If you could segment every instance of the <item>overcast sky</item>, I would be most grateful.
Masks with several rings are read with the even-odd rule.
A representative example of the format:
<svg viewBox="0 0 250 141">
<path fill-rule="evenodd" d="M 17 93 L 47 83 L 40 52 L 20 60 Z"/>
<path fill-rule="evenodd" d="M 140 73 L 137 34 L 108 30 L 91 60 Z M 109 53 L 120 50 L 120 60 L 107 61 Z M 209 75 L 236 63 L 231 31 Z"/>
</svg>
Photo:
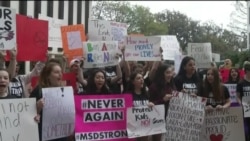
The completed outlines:
<svg viewBox="0 0 250 141">
<path fill-rule="evenodd" d="M 227 26 L 230 22 L 230 15 L 232 11 L 236 8 L 232 5 L 236 2 L 232 1 L 130 1 L 131 4 L 144 5 L 142 6 L 149 7 L 152 13 L 156 13 L 166 9 L 171 10 L 180 11 L 180 12 L 185 14 L 189 17 L 195 20 L 198 20 L 204 22 L 209 20 L 213 20 L 217 25 L 219 25 L 223 24 L 223 28 L 226 28 Z"/>
</svg>

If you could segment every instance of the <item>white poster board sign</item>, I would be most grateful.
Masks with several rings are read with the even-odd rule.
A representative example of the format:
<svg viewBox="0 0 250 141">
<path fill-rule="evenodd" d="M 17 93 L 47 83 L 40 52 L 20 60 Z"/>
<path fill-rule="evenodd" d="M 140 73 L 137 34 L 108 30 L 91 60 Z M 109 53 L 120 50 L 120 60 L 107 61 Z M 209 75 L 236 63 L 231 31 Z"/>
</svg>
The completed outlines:
<svg viewBox="0 0 250 141">
<path fill-rule="evenodd" d="M 175 73 L 178 74 L 180 67 L 180 66 L 182 59 L 186 56 L 184 55 L 183 55 L 179 52 L 175 52 L 174 60 L 175 59 L 174 61 Z"/>
<path fill-rule="evenodd" d="M 243 117 L 242 108 L 240 107 L 229 107 L 231 108 L 220 110 L 215 110 L 206 114 L 203 130 L 200 141 L 245 141 L 244 127 L 243 122 Z"/>
<path fill-rule="evenodd" d="M 162 35 L 157 37 L 161 37 L 161 48 L 163 49 L 163 53 L 162 53 L 164 61 L 165 60 L 173 60 L 174 62 L 175 58 L 175 54 L 176 52 L 180 52 L 179 50 L 180 48 L 179 43 L 175 35 Z"/>
<path fill-rule="evenodd" d="M 123 44 L 124 37 L 127 36 L 127 29 L 128 27 L 126 23 L 121 23 L 112 21 L 98 20 L 89 20 L 88 25 L 89 26 L 88 38 L 89 41 L 118 41 L 118 45 Z"/>
<path fill-rule="evenodd" d="M 237 84 L 224 84 L 228 89 L 229 91 L 231 103 L 238 103 L 236 90 Z"/>
<path fill-rule="evenodd" d="M 193 97 L 187 94 L 179 93 L 170 100 L 169 108 L 168 110 L 168 114 L 166 118 L 166 133 L 165 138 L 166 136 L 166 141 L 182 141 L 186 140 L 195 141 L 201 141 L 200 138 L 200 133 L 201 133 L 205 115 L 205 111 L 206 99 L 201 97 Z"/>
<path fill-rule="evenodd" d="M 242 104 L 244 112 L 244 117 L 250 117 L 250 96 L 243 96 L 242 99 Z"/>
<path fill-rule="evenodd" d="M 48 35 L 49 33 L 48 38 L 49 36 L 48 43 L 49 47 L 62 47 L 61 29 L 61 26 L 65 26 L 67 25 L 65 20 L 56 19 L 51 17 L 49 17 L 45 15 L 39 14 L 39 19 L 48 21 L 49 25 L 49 30 Z"/>
<path fill-rule="evenodd" d="M 16 47 L 16 34 L 17 36 L 16 29 L 16 10 L 11 8 L 3 7 L 0 6 L 0 50 L 10 50 Z"/>
<path fill-rule="evenodd" d="M 55 139 L 69 136 L 73 134 L 74 133 L 75 119 L 75 108 L 73 92 L 73 88 L 71 87 L 56 87 L 52 88 L 43 88 L 42 91 L 43 96 L 45 99 L 45 103 L 43 109 L 43 113 L 42 134 L 42 141 Z"/>
<path fill-rule="evenodd" d="M 161 59 L 160 46 L 161 42 L 161 38 L 160 37 L 156 37 L 138 36 L 126 36 L 124 42 L 125 40 L 125 54 L 124 52 L 125 60 L 128 61 L 160 61 Z"/>
<path fill-rule="evenodd" d="M 209 68 L 211 67 L 212 57 L 212 50 L 211 43 L 188 43 L 188 56 L 190 56 L 194 58 L 195 59 L 196 67 L 199 68 Z"/>
<path fill-rule="evenodd" d="M 34 118 L 37 114 L 36 107 L 36 99 L 34 98 L 24 98 L 20 99 L 1 99 L 0 107 L 0 141 L 37 141 L 39 140 L 38 129 L 38 124 L 34 119 Z"/>
<path fill-rule="evenodd" d="M 86 59 L 85 58 L 84 64 L 84 68 L 93 68 L 110 66 L 114 66 L 118 64 L 119 59 L 117 55 L 119 49 L 118 48 L 118 42 L 116 41 L 97 41 L 95 42 L 83 42 L 83 52 Z"/>
<path fill-rule="evenodd" d="M 164 133 L 166 132 L 165 125 L 165 112 L 164 114 L 165 109 L 164 105 L 157 105 L 153 107 L 144 106 L 142 107 L 132 107 L 127 109 L 127 126 L 128 138 L 133 138 L 151 135 Z"/>
</svg>

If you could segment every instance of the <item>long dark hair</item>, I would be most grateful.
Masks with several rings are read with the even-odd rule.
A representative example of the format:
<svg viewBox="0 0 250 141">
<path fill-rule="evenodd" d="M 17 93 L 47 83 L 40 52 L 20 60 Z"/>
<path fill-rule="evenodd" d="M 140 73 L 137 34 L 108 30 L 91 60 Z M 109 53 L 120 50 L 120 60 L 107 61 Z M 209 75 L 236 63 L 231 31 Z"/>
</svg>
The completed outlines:
<svg viewBox="0 0 250 141">
<path fill-rule="evenodd" d="M 238 83 L 240 79 L 240 74 L 238 69 L 236 68 L 231 68 L 229 72 L 229 76 L 228 83 L 237 82 Z M 233 81 L 233 79 L 231 75 L 231 73 L 234 69 L 237 73 L 237 76 L 236 81 Z"/>
<path fill-rule="evenodd" d="M 135 89 L 133 82 L 138 74 L 142 75 L 142 74 L 136 71 L 134 71 L 130 76 L 130 77 L 126 90 L 126 92 L 130 93 L 134 93 Z M 144 83 L 143 88 L 141 88 L 141 94 L 143 95 L 147 95 L 145 96 L 149 97 L 147 92 L 146 89 L 145 85 Z"/>
<path fill-rule="evenodd" d="M 160 65 L 155 74 L 155 76 L 152 82 L 154 83 L 159 90 L 162 90 L 164 87 L 166 83 L 165 84 L 165 79 L 164 74 L 167 69 L 171 68 L 171 66 L 166 64 L 161 64 L 163 65 Z M 175 87 L 173 79 L 173 77 L 170 81 L 170 85 L 173 89 Z"/>
<path fill-rule="evenodd" d="M 90 75 L 87 80 L 86 93 L 89 94 L 97 94 L 101 93 L 104 94 L 108 94 L 110 93 L 109 88 L 108 89 L 106 82 L 107 84 L 106 76 L 105 72 L 103 70 L 99 69 L 93 69 L 92 73 Z M 105 81 L 105 82 L 102 88 L 101 87 L 101 92 L 97 92 L 97 88 L 95 83 L 95 79 L 94 81 L 96 74 L 99 72 L 103 73 Z"/>
<path fill-rule="evenodd" d="M 215 100 L 217 101 L 222 100 L 224 100 L 224 92 L 223 85 L 220 80 L 219 71 L 215 68 L 211 68 L 206 71 L 208 72 L 210 69 L 212 72 L 214 77 L 214 81 L 211 85 L 208 81 L 207 78 L 207 73 L 206 76 L 204 82 L 204 90 L 203 92 L 207 98 L 209 96 L 209 92 L 212 92 Z"/>
</svg>

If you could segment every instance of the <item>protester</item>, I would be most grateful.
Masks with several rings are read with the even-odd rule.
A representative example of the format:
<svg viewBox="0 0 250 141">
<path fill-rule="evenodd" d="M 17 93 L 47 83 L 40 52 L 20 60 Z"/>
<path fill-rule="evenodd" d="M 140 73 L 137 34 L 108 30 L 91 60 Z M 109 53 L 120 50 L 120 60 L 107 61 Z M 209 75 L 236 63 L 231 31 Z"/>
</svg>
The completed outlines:
<svg viewBox="0 0 250 141">
<path fill-rule="evenodd" d="M 8 92 L 8 88 L 10 81 L 10 76 L 7 70 L 0 68 L 0 99 L 6 99 L 17 98 L 13 95 L 10 95 Z"/>
<path fill-rule="evenodd" d="M 230 84 L 237 84 L 239 82 L 240 78 L 240 74 L 237 68 L 231 68 L 229 72 L 229 78 L 227 82 L 225 83 Z"/>
</svg>

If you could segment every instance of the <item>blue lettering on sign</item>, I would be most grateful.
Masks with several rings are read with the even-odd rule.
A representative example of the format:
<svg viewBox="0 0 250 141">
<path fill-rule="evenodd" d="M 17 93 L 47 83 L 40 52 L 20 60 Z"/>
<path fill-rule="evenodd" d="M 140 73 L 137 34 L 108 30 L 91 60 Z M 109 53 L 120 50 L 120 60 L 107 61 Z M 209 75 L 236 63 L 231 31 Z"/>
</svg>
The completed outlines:
<svg viewBox="0 0 250 141">
<path fill-rule="evenodd" d="M 140 54 L 141 57 L 153 57 L 153 51 L 141 51 Z"/>
<path fill-rule="evenodd" d="M 109 52 L 103 52 L 104 54 L 104 63 L 107 62 L 109 62 L 110 58 L 109 60 Z"/>
<path fill-rule="evenodd" d="M 87 62 L 94 62 L 92 58 L 92 53 L 88 53 L 87 56 Z"/>
<path fill-rule="evenodd" d="M 113 28 L 111 28 L 111 32 L 112 34 L 114 39 L 112 40 L 118 41 L 122 41 L 124 37 L 124 33 L 123 35 L 124 31 L 124 28 L 111 27 Z"/>
<path fill-rule="evenodd" d="M 145 44 L 141 45 L 135 45 L 135 50 L 152 50 L 153 48 L 153 44 Z"/>
</svg>

